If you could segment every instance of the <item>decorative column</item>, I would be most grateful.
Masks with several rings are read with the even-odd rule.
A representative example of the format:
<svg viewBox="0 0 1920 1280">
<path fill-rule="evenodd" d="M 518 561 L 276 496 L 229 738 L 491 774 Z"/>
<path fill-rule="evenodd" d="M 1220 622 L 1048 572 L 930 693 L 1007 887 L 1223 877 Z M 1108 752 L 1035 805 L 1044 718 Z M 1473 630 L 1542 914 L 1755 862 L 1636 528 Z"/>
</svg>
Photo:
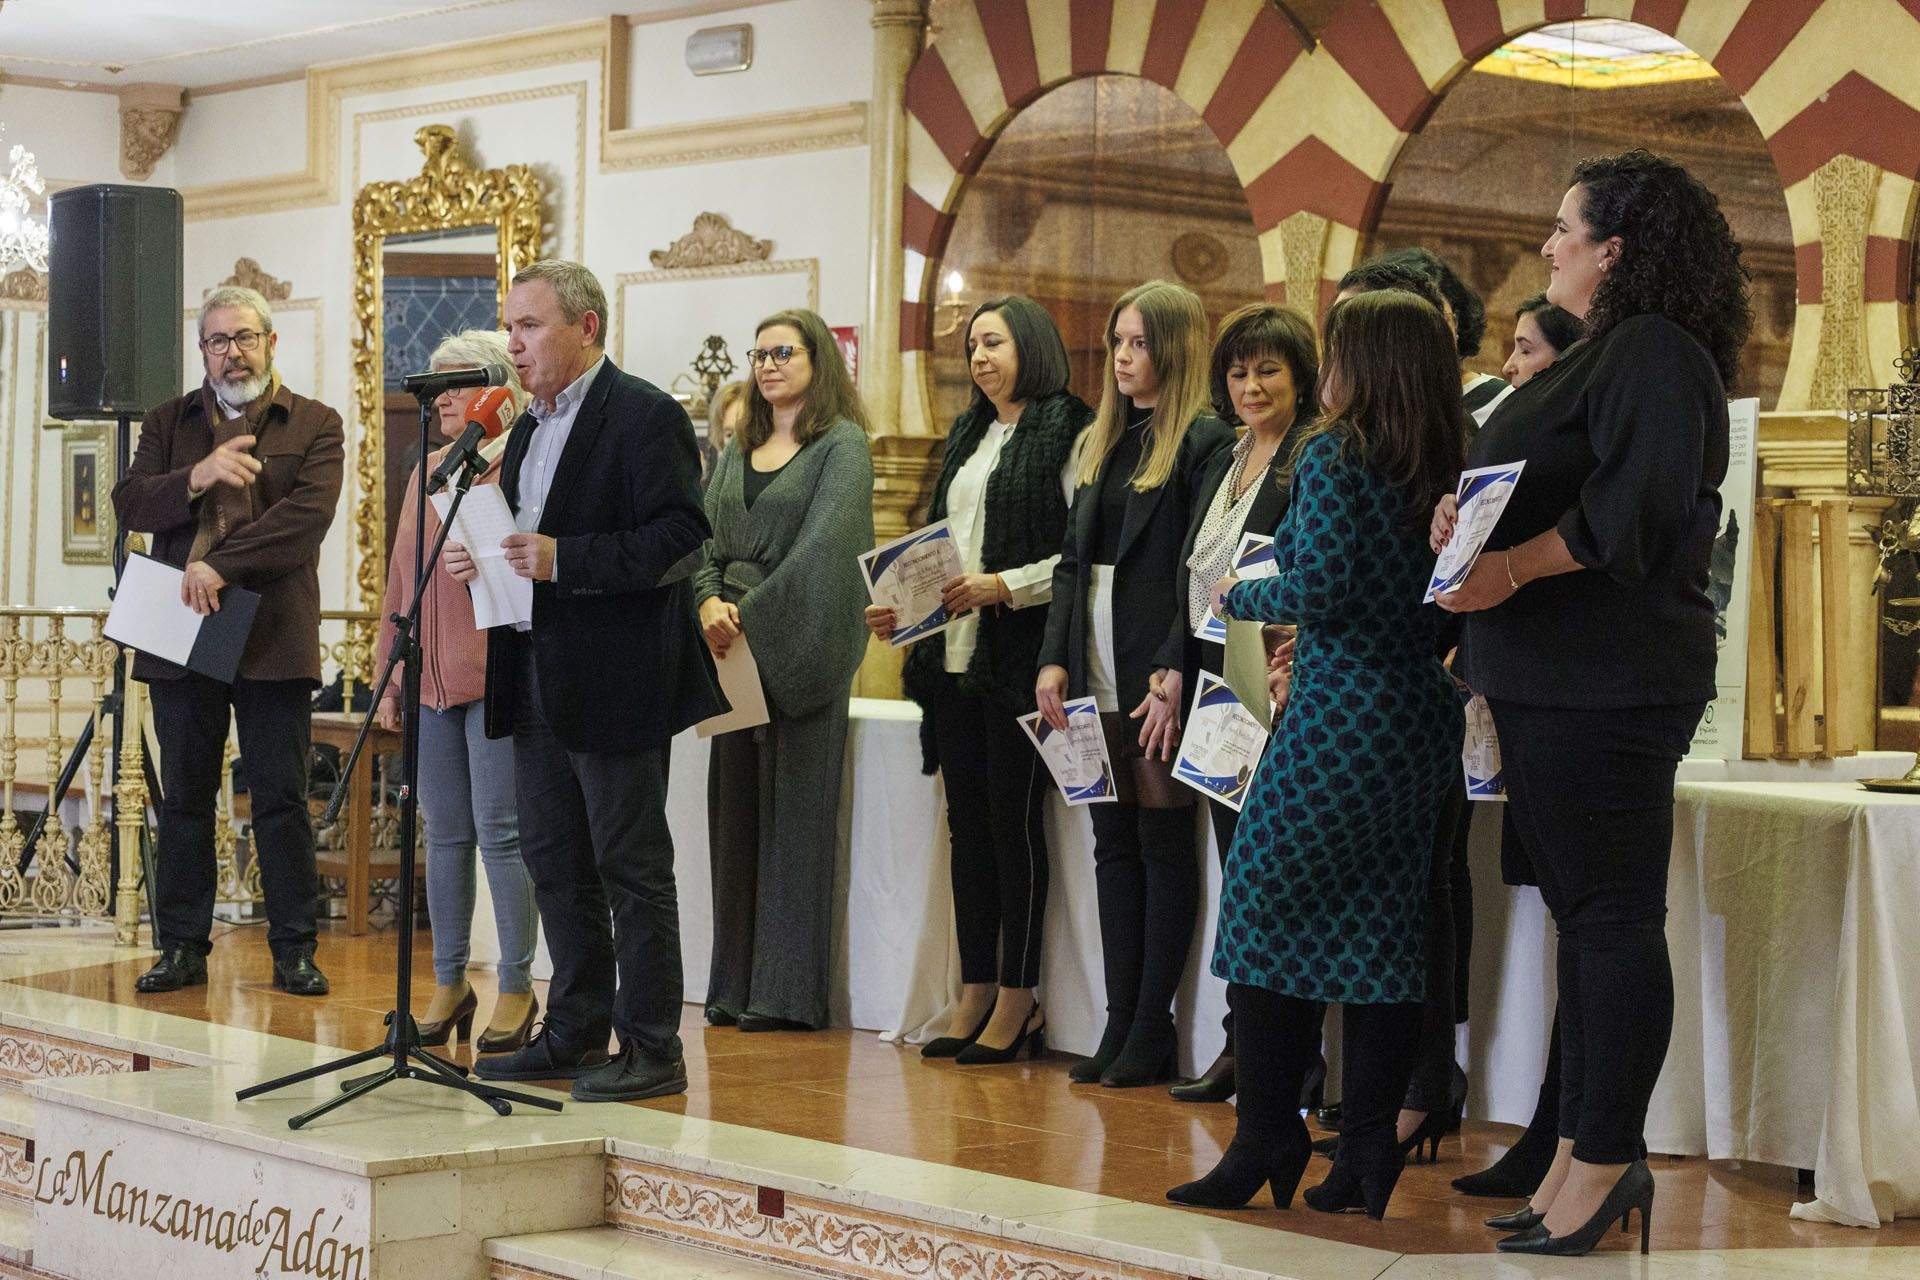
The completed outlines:
<svg viewBox="0 0 1920 1280">
<path fill-rule="evenodd" d="M 900 328 L 904 267 L 902 222 L 907 150 L 907 119 L 904 104 L 905 79 L 919 53 L 926 21 L 925 0 L 872 0 L 873 70 L 868 134 L 870 154 L 870 235 L 868 300 L 861 355 L 862 392 L 876 420 L 876 435 L 897 435 L 900 421 Z"/>
<path fill-rule="evenodd" d="M 184 105 L 182 88 L 175 85 L 144 84 L 127 86 L 119 91 L 120 119 L 120 170 L 129 180 L 144 181 L 151 177 L 156 163 L 175 142 Z"/>
</svg>

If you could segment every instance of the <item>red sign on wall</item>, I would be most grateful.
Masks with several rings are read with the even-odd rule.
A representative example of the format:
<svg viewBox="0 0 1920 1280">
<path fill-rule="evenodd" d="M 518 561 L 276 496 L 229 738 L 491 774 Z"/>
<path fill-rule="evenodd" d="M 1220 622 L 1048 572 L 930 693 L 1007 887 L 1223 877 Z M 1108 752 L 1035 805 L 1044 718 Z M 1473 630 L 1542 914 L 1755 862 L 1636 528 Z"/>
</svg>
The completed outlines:
<svg viewBox="0 0 1920 1280">
<path fill-rule="evenodd" d="M 857 386 L 859 371 L 859 333 L 858 326 L 836 326 L 831 329 L 850 376 Z"/>
</svg>

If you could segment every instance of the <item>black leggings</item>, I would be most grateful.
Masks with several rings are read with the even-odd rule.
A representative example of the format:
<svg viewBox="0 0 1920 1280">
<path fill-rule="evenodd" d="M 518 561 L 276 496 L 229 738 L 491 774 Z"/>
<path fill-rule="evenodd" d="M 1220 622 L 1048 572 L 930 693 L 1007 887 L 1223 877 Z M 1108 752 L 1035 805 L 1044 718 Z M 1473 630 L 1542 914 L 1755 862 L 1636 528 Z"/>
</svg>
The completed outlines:
<svg viewBox="0 0 1920 1280">
<path fill-rule="evenodd" d="M 1405 1105 L 1424 1113 L 1452 1109 L 1455 1072 L 1455 1026 L 1466 1019 L 1465 989 L 1472 931 L 1471 892 L 1465 857 L 1473 804 L 1467 797 L 1463 776 L 1444 794 L 1436 823 L 1423 942 L 1426 993 L 1417 1059 Z"/>
<path fill-rule="evenodd" d="M 937 755 L 944 783 L 951 843 L 951 879 L 962 982 L 1026 989 L 1038 986 L 1049 865 L 1043 813 L 1051 780 L 1015 717 L 960 689 L 956 677 L 944 675 L 934 721 Z"/>
<path fill-rule="evenodd" d="M 1305 1079 L 1317 1058 L 1325 1006 L 1256 986 L 1231 983 L 1236 1033 L 1235 1075 L 1238 1123 L 1235 1144 L 1271 1143 L 1288 1128 L 1300 1124 L 1299 1101 Z M 1342 1101 L 1341 1124 L 1342 1160 L 1364 1169 L 1394 1163 L 1397 1117 L 1407 1088 L 1420 1029 L 1421 1005 L 1409 1003 L 1343 1005 Z"/>
<path fill-rule="evenodd" d="M 1631 1162 L 1641 1150 L 1646 1111 L 1668 1049 L 1673 1013 L 1673 984 L 1664 928 L 1671 847 L 1675 772 L 1703 710 L 1702 704 L 1602 710 L 1537 707 L 1489 699 L 1500 743 L 1511 816 L 1537 871 L 1541 892 L 1558 928 L 1559 1019 L 1562 1049 L 1560 1135 L 1573 1140 L 1573 1158 L 1600 1165 Z"/>
<path fill-rule="evenodd" d="M 1190 948 L 1198 904 L 1199 870 L 1194 838 L 1194 808 L 1153 809 L 1122 804 L 1102 804 L 1089 807 L 1095 835 L 1095 871 L 1110 1033 L 1130 1025 L 1139 1036 L 1173 1047 L 1172 1008 Z"/>
</svg>

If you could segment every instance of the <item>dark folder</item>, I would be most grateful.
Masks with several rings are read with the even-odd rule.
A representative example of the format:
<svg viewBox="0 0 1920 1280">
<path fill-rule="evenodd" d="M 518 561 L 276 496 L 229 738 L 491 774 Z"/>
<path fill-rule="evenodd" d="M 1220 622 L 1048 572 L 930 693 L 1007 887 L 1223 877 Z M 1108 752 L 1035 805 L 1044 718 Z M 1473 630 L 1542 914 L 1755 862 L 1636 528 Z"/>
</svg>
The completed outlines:
<svg viewBox="0 0 1920 1280">
<path fill-rule="evenodd" d="M 220 591 L 220 610 L 205 616 L 195 615 L 177 599 L 181 570 L 155 558 L 135 553 L 129 555 L 105 632 L 108 637 L 131 648 L 224 683 L 234 681 L 260 602 L 259 593 L 231 585 Z M 161 588 L 171 583 L 171 598 Z M 132 593 L 127 590 L 131 582 L 138 585 Z"/>
</svg>

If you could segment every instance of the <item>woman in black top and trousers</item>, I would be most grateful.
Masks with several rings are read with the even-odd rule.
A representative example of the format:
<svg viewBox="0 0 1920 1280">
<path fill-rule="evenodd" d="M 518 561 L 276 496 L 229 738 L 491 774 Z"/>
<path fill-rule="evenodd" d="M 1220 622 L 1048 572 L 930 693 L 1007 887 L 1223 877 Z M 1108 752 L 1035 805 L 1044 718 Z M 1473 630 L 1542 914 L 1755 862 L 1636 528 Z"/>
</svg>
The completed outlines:
<svg viewBox="0 0 1920 1280">
<path fill-rule="evenodd" d="M 1133 1088 L 1171 1079 L 1178 1063 L 1172 1006 L 1190 947 L 1199 895 L 1192 791 L 1170 779 L 1180 731 L 1182 671 L 1156 665 L 1176 615 L 1185 609 L 1174 583 L 1199 475 L 1213 454 L 1233 443 L 1232 429 L 1207 413 L 1207 325 L 1198 297 L 1181 286 L 1155 280 L 1130 290 L 1117 301 L 1107 324 L 1108 360 L 1100 408 L 1082 446 L 1074 501 L 1055 576 L 1035 691 L 1038 708 L 1057 729 L 1066 729 L 1063 700 L 1093 695 L 1102 714 L 1122 801 L 1091 806 L 1108 1021 L 1096 1053 L 1070 1070 L 1074 1082 Z"/>
<path fill-rule="evenodd" d="M 1470 467 L 1525 460 L 1527 469 L 1466 582 L 1439 603 L 1466 616 L 1468 682 L 1487 697 L 1500 739 L 1510 810 L 1556 924 L 1562 1049 L 1561 1148 L 1532 1205 L 1540 1220 L 1499 1245 L 1504 1252 L 1583 1254 L 1634 1207 L 1640 1209 L 1644 1252 L 1654 1185 L 1640 1151 L 1646 1110 L 1669 1044 L 1674 996 L 1664 928 L 1675 772 L 1714 688 L 1716 643 L 1706 577 L 1730 446 L 1726 397 L 1750 323 L 1746 270 L 1716 198 L 1677 164 L 1638 150 L 1581 163 L 1542 251 L 1553 267 L 1547 298 L 1586 322 L 1589 338 L 1506 400 L 1473 443 Z M 1434 545 L 1451 537 L 1455 511 L 1446 499 L 1436 508 Z"/>
<path fill-rule="evenodd" d="M 1193 497 L 1192 516 L 1176 567 L 1176 597 L 1183 603 L 1157 663 L 1181 671 L 1189 699 L 1201 670 L 1224 676 L 1224 645 L 1194 634 L 1211 613 L 1213 585 L 1231 572 L 1233 556 L 1245 532 L 1273 537 L 1287 508 L 1291 480 L 1290 463 L 1295 423 L 1312 417 L 1318 402 L 1318 354 L 1313 326 L 1298 313 L 1268 302 L 1246 305 L 1222 319 L 1210 362 L 1209 384 L 1214 410 L 1225 421 L 1244 430 L 1236 444 L 1215 454 L 1202 473 Z M 1224 1101 L 1235 1092 L 1232 990 L 1229 984 L 1224 1049 L 1198 1079 L 1170 1090 L 1176 1101 Z M 1211 826 L 1219 858 L 1224 866 L 1239 814 L 1220 801 L 1209 801 Z"/>
</svg>

